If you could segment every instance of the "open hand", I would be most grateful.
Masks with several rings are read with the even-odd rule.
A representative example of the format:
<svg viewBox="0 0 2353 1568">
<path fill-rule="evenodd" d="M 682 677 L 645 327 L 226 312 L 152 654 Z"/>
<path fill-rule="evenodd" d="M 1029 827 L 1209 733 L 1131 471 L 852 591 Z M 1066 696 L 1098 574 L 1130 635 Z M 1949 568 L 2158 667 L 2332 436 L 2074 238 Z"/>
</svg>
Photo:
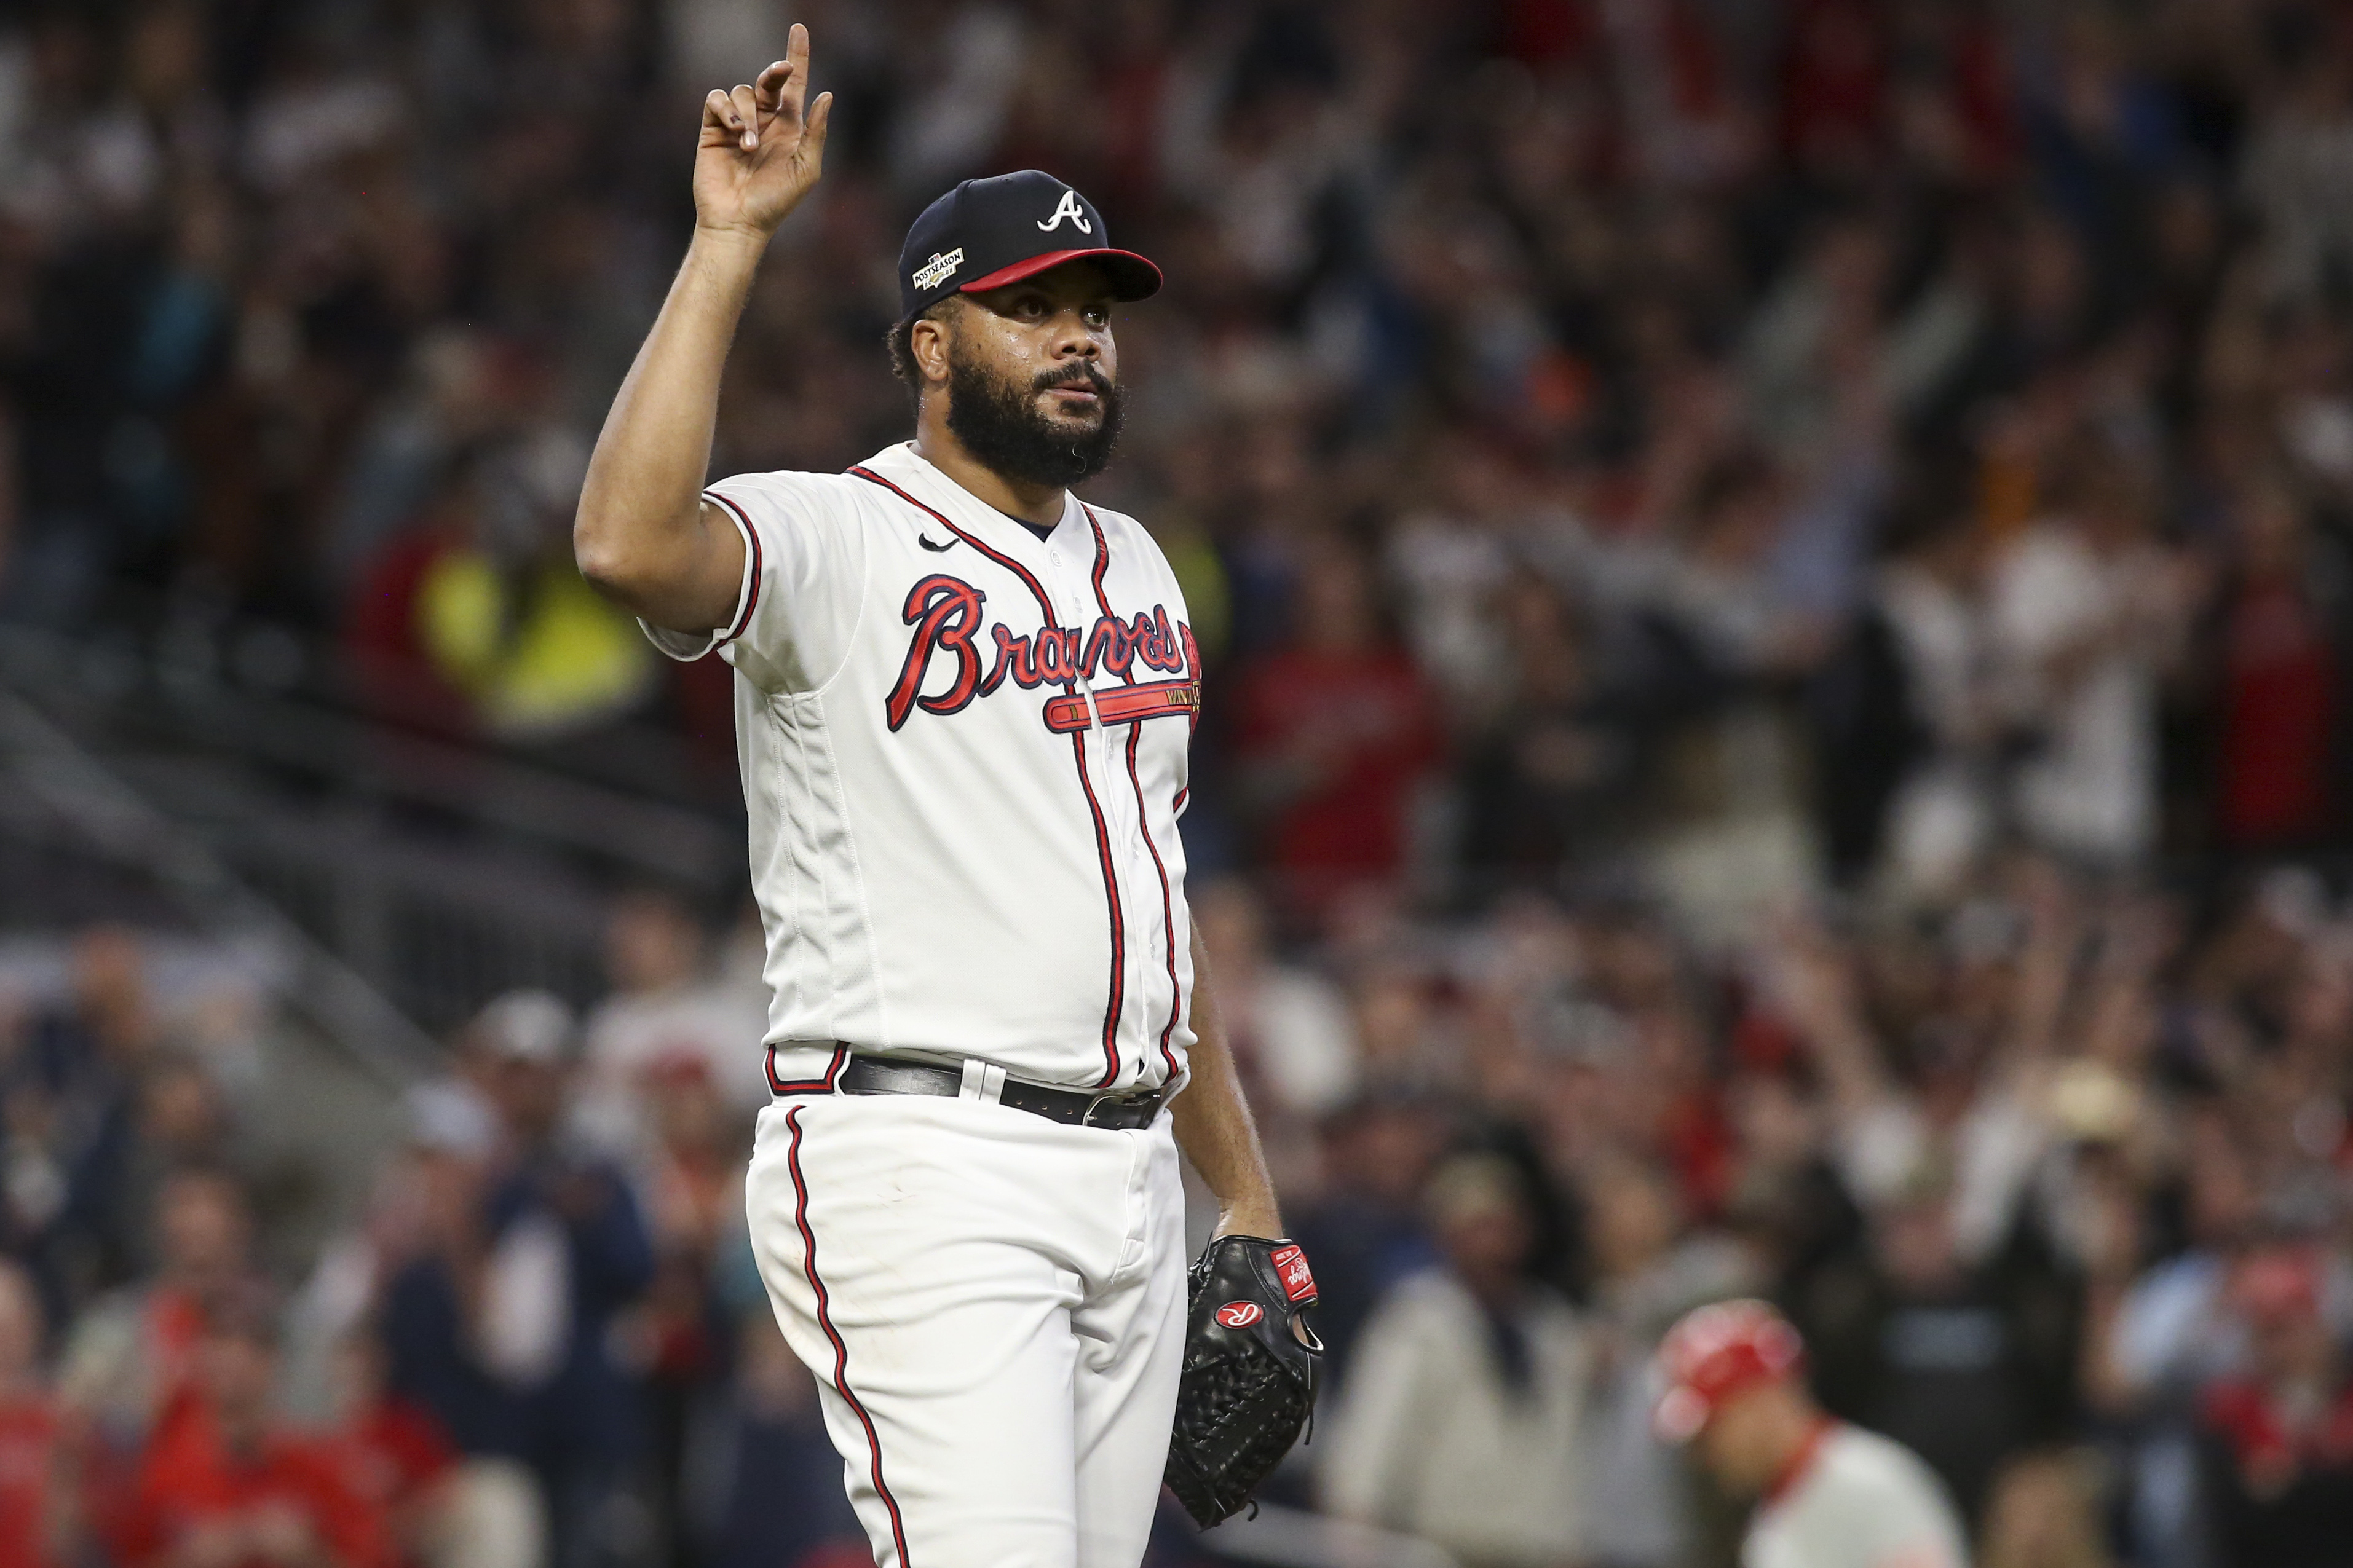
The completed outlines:
<svg viewBox="0 0 2353 1568">
<path fill-rule="evenodd" d="M 808 33 L 797 23 L 790 30 L 786 58 L 765 68 L 754 84 L 735 86 L 731 91 L 713 89 L 706 98 L 693 178 L 698 226 L 708 229 L 742 231 L 765 239 L 794 208 L 819 177 L 832 101 L 831 93 L 820 94 L 813 105 L 806 105 L 808 73 Z"/>
</svg>

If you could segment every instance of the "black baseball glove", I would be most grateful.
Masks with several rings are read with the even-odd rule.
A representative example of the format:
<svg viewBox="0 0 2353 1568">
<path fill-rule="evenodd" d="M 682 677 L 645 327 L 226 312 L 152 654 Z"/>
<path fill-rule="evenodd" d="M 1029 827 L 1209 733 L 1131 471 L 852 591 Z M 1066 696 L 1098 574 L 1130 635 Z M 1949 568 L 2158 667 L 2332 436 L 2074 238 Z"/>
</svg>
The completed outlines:
<svg viewBox="0 0 2353 1568">
<path fill-rule="evenodd" d="M 1292 1242 L 1229 1235 L 1213 1240 L 1192 1268 L 1186 1346 L 1175 1423 L 1165 1479 L 1195 1522 L 1206 1530 L 1240 1511 L 1312 1422 L 1322 1347 L 1301 1316 L 1317 1295 L 1303 1250 Z"/>
</svg>

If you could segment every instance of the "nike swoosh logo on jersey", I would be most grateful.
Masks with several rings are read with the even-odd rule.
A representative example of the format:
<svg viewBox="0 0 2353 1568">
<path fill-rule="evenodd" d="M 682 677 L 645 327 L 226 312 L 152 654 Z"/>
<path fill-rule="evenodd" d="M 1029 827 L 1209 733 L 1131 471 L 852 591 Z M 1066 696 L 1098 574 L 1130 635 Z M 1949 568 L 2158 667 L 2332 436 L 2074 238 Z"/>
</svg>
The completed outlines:
<svg viewBox="0 0 2353 1568">
<path fill-rule="evenodd" d="M 953 549 L 958 542 L 952 540 L 944 543 L 934 542 L 929 537 L 919 534 L 919 543 L 927 550 L 938 552 L 944 552 Z"/>
</svg>

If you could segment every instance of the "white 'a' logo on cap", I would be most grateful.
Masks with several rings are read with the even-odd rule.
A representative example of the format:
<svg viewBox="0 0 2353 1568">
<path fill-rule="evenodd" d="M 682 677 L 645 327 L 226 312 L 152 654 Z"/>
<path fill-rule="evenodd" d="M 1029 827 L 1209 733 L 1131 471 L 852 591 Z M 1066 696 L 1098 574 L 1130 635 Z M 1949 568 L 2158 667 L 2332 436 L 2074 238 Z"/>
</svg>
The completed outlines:
<svg viewBox="0 0 2353 1568">
<path fill-rule="evenodd" d="M 1080 200 L 1074 189 L 1065 188 L 1050 219 L 1038 222 L 1036 226 L 1041 232 L 1052 232 L 1065 218 L 1069 218 L 1082 233 L 1092 235 L 1093 226 L 1080 206 Z"/>
</svg>

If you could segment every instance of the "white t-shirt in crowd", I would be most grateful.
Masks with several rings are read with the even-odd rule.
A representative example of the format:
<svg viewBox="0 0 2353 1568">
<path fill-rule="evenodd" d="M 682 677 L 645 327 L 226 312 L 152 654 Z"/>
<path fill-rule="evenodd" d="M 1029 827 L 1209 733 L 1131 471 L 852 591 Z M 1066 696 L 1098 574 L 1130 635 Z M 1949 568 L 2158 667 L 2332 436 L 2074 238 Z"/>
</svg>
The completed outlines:
<svg viewBox="0 0 2353 1568">
<path fill-rule="evenodd" d="M 1424 1538 L 1467 1561 L 1500 1568 L 1539 1568 L 1584 1559 L 1587 1546 L 1583 1492 L 1568 1481 L 1589 1467 L 1588 1393 L 1593 1373 L 1593 1346 L 1575 1310 L 1546 1290 L 1533 1290 L 1515 1318 L 1525 1350 L 1525 1384 L 1513 1387 L 1503 1377 L 1487 1314 L 1464 1287 L 1444 1270 L 1430 1270 L 1402 1281 L 1381 1301 L 1359 1336 L 1347 1375 L 1311 1456 L 1322 1468 L 1326 1505 L 1345 1517 Z"/>
<path fill-rule="evenodd" d="M 2019 715 L 2040 727 L 2042 748 L 2017 767 L 2014 806 L 2029 835 L 2046 847 L 2105 861 L 2127 860 L 2146 852 L 2156 832 L 2156 678 L 2148 658 L 2116 631 L 2150 574 L 2144 557 L 2112 560 L 2097 555 L 2071 530 L 2042 525 L 2022 535 L 1996 564 L 1989 593 L 1996 654 L 2005 660 Z M 2065 672 L 2067 650 L 2088 647 L 2080 668 Z"/>
<path fill-rule="evenodd" d="M 642 1103 L 645 1074 L 669 1059 L 685 1058 L 702 1063 L 724 1102 L 733 1108 L 756 1110 L 771 1099 L 757 1051 L 766 1030 L 765 986 L 752 994 L 736 985 L 712 980 L 655 992 L 623 994 L 609 997 L 590 1015 L 585 1032 L 585 1060 L 593 1098 L 610 1098 L 635 1106 Z"/>
</svg>

